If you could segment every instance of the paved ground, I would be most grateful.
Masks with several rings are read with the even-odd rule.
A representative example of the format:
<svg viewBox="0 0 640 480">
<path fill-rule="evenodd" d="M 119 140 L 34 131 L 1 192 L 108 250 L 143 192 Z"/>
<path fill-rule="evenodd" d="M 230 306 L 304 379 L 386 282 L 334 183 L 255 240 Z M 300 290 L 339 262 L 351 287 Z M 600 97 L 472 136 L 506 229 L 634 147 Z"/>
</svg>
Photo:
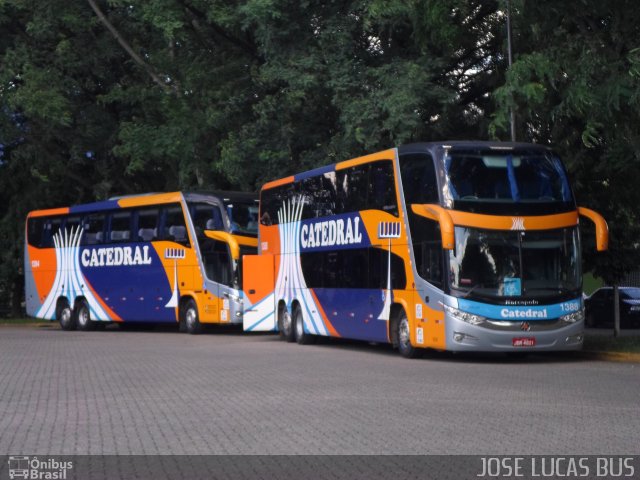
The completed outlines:
<svg viewBox="0 0 640 480">
<path fill-rule="evenodd" d="M 0 454 L 382 454 L 638 454 L 640 364 L 593 361 L 570 356 L 538 356 L 518 360 L 504 357 L 433 355 L 421 360 L 405 360 L 385 346 L 329 342 L 311 346 L 281 343 L 275 336 L 229 332 L 190 336 L 171 331 L 124 332 L 120 331 L 64 332 L 53 328 L 0 327 Z"/>
</svg>

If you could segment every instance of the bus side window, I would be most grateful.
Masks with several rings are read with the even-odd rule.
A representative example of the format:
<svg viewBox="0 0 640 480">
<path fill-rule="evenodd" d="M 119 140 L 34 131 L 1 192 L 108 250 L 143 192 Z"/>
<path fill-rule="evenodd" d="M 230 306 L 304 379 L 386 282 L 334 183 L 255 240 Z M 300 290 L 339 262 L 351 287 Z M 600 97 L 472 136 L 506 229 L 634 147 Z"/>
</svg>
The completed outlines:
<svg viewBox="0 0 640 480">
<path fill-rule="evenodd" d="M 54 236 L 59 233 L 62 226 L 62 220 L 61 216 L 56 218 L 50 218 L 45 221 L 44 229 L 43 232 L 42 247 L 47 248 L 55 247 Z"/>
<path fill-rule="evenodd" d="M 49 219 L 42 217 L 35 217 L 33 218 L 29 218 L 27 222 L 27 243 L 31 246 L 40 248 L 43 246 L 43 242 L 45 235 L 45 230 L 47 223 Z"/>
<path fill-rule="evenodd" d="M 189 247 L 189 240 L 184 216 L 181 205 L 177 204 L 166 207 L 163 211 L 164 219 L 162 231 L 160 239 L 172 241 Z"/>
<path fill-rule="evenodd" d="M 385 211 L 395 216 L 398 216 L 398 210 L 394 177 L 393 165 L 391 161 L 386 161 L 372 162 L 369 179 L 369 208 L 373 208 Z"/>
<path fill-rule="evenodd" d="M 365 164 L 352 167 L 345 171 L 346 177 L 343 182 L 339 191 L 343 196 L 342 204 L 345 212 L 355 212 L 368 209 L 369 179 L 369 164 Z"/>
<path fill-rule="evenodd" d="M 72 231 L 73 231 L 74 235 L 80 226 L 81 222 L 81 218 L 78 216 L 69 216 L 64 219 L 64 228 L 65 230 L 67 235 L 71 235 Z"/>
<path fill-rule="evenodd" d="M 335 213 L 336 197 L 336 187 L 335 189 L 336 177 L 335 172 L 328 172 L 322 175 L 310 177 L 299 182 L 298 187 L 305 200 L 305 207 L 303 210 L 303 219 L 316 218 L 330 216 Z"/>
<path fill-rule="evenodd" d="M 95 245 L 103 243 L 104 239 L 104 234 L 106 215 L 103 213 L 97 213 L 86 216 L 83 222 L 83 235 L 81 241 L 81 245 L 85 246 L 90 245 Z"/>
<path fill-rule="evenodd" d="M 132 239 L 131 230 L 131 220 L 132 214 L 131 210 L 125 210 L 121 211 L 111 212 L 110 217 L 108 237 L 107 241 L 110 243 L 119 243 L 128 242 Z"/>
<path fill-rule="evenodd" d="M 137 241 L 144 242 L 149 242 L 157 239 L 158 226 L 159 212 L 159 208 L 145 208 L 137 211 L 137 226 L 136 224 Z"/>
<path fill-rule="evenodd" d="M 200 238 L 204 235 L 204 230 L 224 230 L 224 225 L 220 209 L 217 205 L 213 205 L 206 203 L 192 203 L 189 207 L 192 223 L 196 231 L 196 235 Z"/>
<path fill-rule="evenodd" d="M 278 217 L 278 213 L 285 203 L 285 201 L 294 197 L 295 184 L 292 183 L 283 185 L 261 191 L 260 213 L 260 223 L 265 226 L 276 225 L 280 223 L 280 219 Z"/>
<path fill-rule="evenodd" d="M 400 157 L 400 165 L 404 195 L 408 207 L 412 204 L 420 204 L 439 203 L 438 189 L 435 169 L 432 157 L 428 154 L 418 153 L 420 154 L 407 154 Z"/>
</svg>

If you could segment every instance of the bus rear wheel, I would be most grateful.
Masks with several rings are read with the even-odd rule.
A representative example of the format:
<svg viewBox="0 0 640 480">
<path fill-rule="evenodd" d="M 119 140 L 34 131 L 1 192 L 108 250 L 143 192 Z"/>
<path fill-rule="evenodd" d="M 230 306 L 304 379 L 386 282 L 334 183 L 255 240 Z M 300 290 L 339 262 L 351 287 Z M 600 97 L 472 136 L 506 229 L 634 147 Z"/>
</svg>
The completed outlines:
<svg viewBox="0 0 640 480">
<path fill-rule="evenodd" d="M 76 330 L 76 324 L 71 309 L 67 300 L 64 300 L 60 300 L 56 309 L 56 317 L 62 329 L 66 331 Z"/>
<path fill-rule="evenodd" d="M 294 321 L 295 337 L 298 344 L 305 345 L 313 343 L 316 337 L 304 331 L 304 321 L 303 317 L 302 312 L 299 307 L 294 310 Z"/>
<path fill-rule="evenodd" d="M 419 349 L 412 346 L 410 338 L 410 331 L 409 322 L 405 312 L 402 311 L 396 323 L 397 330 L 396 335 L 399 353 L 406 358 L 418 358 L 422 353 Z"/>
<path fill-rule="evenodd" d="M 278 311 L 278 326 L 279 334 L 281 339 L 287 342 L 293 342 L 295 339 L 295 332 L 293 326 L 293 322 L 292 317 L 288 310 L 283 304 Z"/>
<path fill-rule="evenodd" d="M 77 304 L 74 310 L 74 315 L 76 319 L 77 328 L 82 331 L 88 331 L 92 330 L 95 326 L 95 322 L 91 320 L 90 315 L 90 311 L 88 306 L 86 302 L 81 300 Z"/>
<path fill-rule="evenodd" d="M 198 313 L 197 306 L 194 300 L 190 299 L 191 300 L 186 301 L 183 307 L 182 312 L 182 321 L 184 324 L 184 328 L 186 332 L 193 335 L 200 334 L 202 331 L 202 325 L 199 321 L 199 317 Z"/>
</svg>

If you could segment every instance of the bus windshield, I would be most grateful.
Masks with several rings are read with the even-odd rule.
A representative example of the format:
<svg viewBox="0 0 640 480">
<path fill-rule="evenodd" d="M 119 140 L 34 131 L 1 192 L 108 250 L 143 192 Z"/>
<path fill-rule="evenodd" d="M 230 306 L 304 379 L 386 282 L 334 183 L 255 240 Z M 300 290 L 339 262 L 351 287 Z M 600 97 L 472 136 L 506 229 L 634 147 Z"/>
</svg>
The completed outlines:
<svg viewBox="0 0 640 480">
<path fill-rule="evenodd" d="M 576 227 L 547 231 L 497 231 L 455 227 L 456 249 L 449 252 L 449 264 L 450 268 L 449 285 L 452 296 L 501 300 L 509 299 L 516 300 L 536 299 L 552 300 L 548 297 L 561 297 L 569 295 L 578 295 L 581 284 L 580 248 L 578 231 Z"/>
<path fill-rule="evenodd" d="M 527 151 L 519 152 L 488 150 L 453 150 L 444 156 L 444 185 L 443 192 L 445 207 L 481 213 L 497 213 L 496 210 L 505 210 L 501 213 L 514 213 L 514 205 L 518 205 L 526 210 L 539 209 L 528 213 L 536 214 L 553 213 L 540 211 L 540 207 L 556 205 L 555 210 L 561 209 L 574 209 L 572 205 L 567 207 L 572 201 L 572 195 L 564 169 L 559 158 L 546 151 Z"/>
<path fill-rule="evenodd" d="M 225 204 L 230 223 L 231 233 L 248 236 L 257 237 L 258 231 L 258 216 L 259 208 L 257 202 L 248 202 L 234 201 L 230 203 L 227 203 L 225 198 Z"/>
</svg>

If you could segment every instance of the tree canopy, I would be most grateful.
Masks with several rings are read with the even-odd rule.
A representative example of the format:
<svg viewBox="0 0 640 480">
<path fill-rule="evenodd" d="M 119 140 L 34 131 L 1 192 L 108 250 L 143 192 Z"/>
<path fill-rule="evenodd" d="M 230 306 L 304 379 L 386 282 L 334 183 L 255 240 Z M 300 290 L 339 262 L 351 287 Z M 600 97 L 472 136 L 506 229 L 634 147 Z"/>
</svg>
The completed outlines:
<svg viewBox="0 0 640 480">
<path fill-rule="evenodd" d="M 0 0 L 0 252 L 0 296 L 16 291 L 22 259 L 24 219 L 29 210 L 98 200 L 121 194 L 182 189 L 257 189 L 266 180 L 407 142 L 455 139 L 509 139 L 509 110 L 516 110 L 518 140 L 554 145 L 568 165 L 580 203 L 602 212 L 612 230 L 611 252 L 605 256 L 586 255 L 586 266 L 612 282 L 638 263 L 638 209 L 640 190 L 633 185 L 639 161 L 640 14 L 630 1 L 530 2 L 511 0 L 515 61 L 509 69 L 506 60 L 506 1 L 396 0 L 329 0 L 322 2 L 279 0 L 150 0 L 142 3 L 123 0 L 62 1 Z"/>
</svg>

